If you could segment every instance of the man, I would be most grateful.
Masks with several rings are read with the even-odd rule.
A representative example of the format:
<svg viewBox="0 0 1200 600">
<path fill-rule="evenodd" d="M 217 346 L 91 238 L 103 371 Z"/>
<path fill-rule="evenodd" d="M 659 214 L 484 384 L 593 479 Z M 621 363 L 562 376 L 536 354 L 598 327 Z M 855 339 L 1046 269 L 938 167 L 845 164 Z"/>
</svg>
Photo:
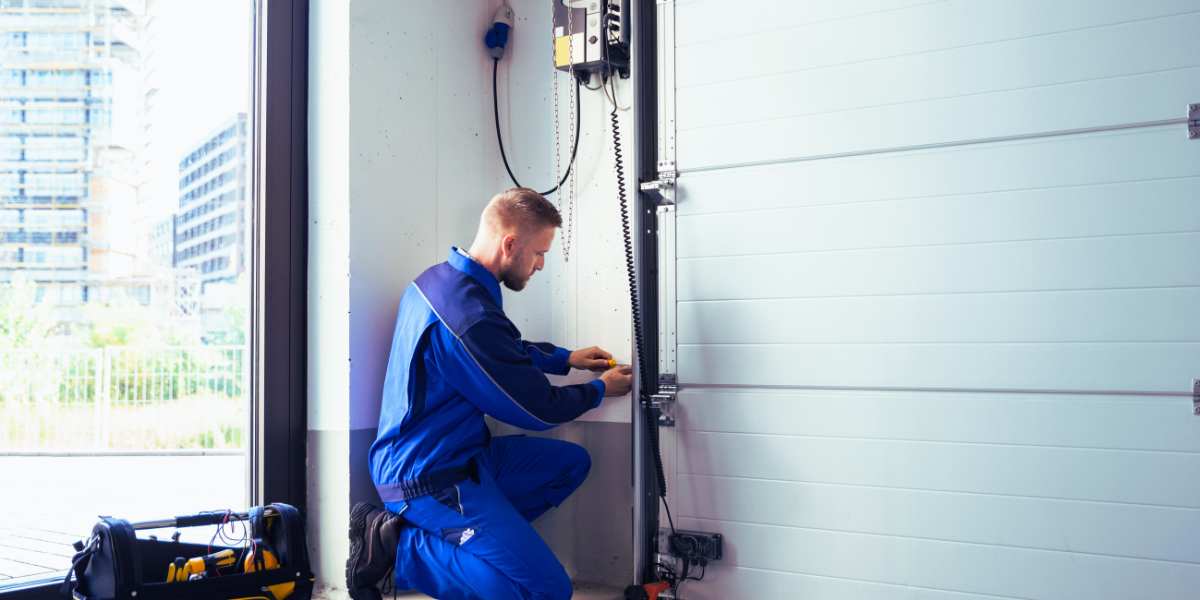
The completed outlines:
<svg viewBox="0 0 1200 600">
<path fill-rule="evenodd" d="M 476 239 L 468 252 L 452 248 L 448 261 L 428 269 L 407 288 L 400 305 L 385 379 L 378 436 L 370 451 L 370 470 L 386 511 L 361 503 L 352 509 L 347 584 L 353 599 L 380 598 L 375 586 L 394 564 L 397 588 L 413 588 L 440 599 L 570 598 L 570 578 L 529 522 L 566 499 L 582 483 L 591 465 L 584 448 L 564 441 L 521 436 L 491 437 L 483 415 L 526 429 L 543 430 L 565 423 L 600 405 L 605 396 L 622 396 L 630 391 L 632 374 L 629 366 L 610 368 L 611 354 L 596 347 L 571 352 L 550 344 L 525 342 L 502 310 L 500 283 L 517 292 L 523 288 L 542 267 L 562 218 L 553 205 L 531 189 L 515 188 L 496 195 L 483 212 Z M 573 367 L 604 373 L 588 384 L 552 387 L 544 373 L 565 374 Z"/>
</svg>

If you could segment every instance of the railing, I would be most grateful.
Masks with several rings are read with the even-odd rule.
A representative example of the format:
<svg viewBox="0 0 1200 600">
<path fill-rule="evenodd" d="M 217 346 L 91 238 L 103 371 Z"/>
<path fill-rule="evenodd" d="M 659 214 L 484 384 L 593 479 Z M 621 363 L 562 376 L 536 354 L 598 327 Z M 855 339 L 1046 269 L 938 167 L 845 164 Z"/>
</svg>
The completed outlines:
<svg viewBox="0 0 1200 600">
<path fill-rule="evenodd" d="M 147 348 L 121 346 L 78 351 L 0 349 L 0 451 L 60 452 L 231 449 L 244 448 L 248 401 L 247 354 L 242 346 L 204 346 Z"/>
</svg>

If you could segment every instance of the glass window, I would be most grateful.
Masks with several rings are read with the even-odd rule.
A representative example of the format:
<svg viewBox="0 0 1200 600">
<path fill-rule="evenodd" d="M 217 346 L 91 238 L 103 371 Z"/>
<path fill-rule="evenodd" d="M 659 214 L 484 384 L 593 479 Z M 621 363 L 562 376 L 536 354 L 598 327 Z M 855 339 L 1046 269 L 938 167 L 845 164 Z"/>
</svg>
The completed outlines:
<svg viewBox="0 0 1200 600">
<path fill-rule="evenodd" d="M 83 136 L 36 136 L 26 138 L 25 147 L 25 160 L 32 161 L 65 162 L 86 160 L 87 152 Z"/>
<path fill-rule="evenodd" d="M 4 136 L 0 138 L 0 161 L 13 161 L 20 160 L 22 156 L 22 149 L 23 147 L 22 138 L 17 136 Z"/>
<path fill-rule="evenodd" d="M 204 225 L 182 219 L 193 207 L 178 184 L 199 166 L 223 161 L 248 171 L 253 51 L 252 36 L 257 0 L 122 2 L 66 0 L 26 0 L 0 5 L 21 8 L 0 13 L 0 54 L 21 60 L 0 65 L 0 302 L 0 487 L 21 493 L 0 493 L 0 588 L 35 578 L 62 577 L 70 562 L 72 540 L 86 538 L 99 513 L 137 520 L 222 508 L 245 510 L 249 500 L 248 451 L 255 442 L 250 426 L 251 262 L 230 262 L 231 248 L 200 244 L 185 247 L 171 224 Z M 249 200 L 236 202 L 237 219 L 216 222 L 208 235 L 230 239 L 242 254 L 255 244 Z M 229 131 L 237 151 L 220 154 L 213 138 Z M 253 199 L 253 181 L 232 181 L 241 197 Z M 207 542 L 213 531 L 184 531 L 186 541 Z M 115 474 L 137 474 L 122 486 L 111 485 Z M 175 265 L 170 257 L 187 255 L 187 264 Z"/>
</svg>

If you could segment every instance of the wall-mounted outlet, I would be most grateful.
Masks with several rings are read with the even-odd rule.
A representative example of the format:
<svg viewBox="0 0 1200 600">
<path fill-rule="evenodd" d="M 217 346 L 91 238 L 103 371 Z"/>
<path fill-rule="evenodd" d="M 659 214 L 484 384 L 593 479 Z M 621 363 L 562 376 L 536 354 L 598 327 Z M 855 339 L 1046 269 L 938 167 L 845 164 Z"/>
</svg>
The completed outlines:
<svg viewBox="0 0 1200 600">
<path fill-rule="evenodd" d="M 676 532 L 669 534 L 668 541 L 669 553 L 676 557 L 687 560 L 696 565 L 706 565 L 709 561 L 721 560 L 723 537 L 718 533 L 677 530 Z"/>
</svg>

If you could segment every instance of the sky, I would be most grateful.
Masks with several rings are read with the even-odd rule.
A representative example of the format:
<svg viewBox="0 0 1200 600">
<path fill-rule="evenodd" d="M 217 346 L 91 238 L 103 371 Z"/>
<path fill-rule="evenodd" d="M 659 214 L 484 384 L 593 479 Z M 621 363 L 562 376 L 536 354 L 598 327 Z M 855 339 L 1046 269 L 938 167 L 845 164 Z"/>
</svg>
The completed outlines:
<svg viewBox="0 0 1200 600">
<path fill-rule="evenodd" d="M 178 161 L 233 115 L 239 112 L 250 112 L 250 90 L 253 56 L 251 41 L 254 0 L 158 0 L 153 47 L 157 67 L 153 81 L 160 89 L 154 111 L 148 116 L 152 121 L 150 133 L 155 184 L 165 194 L 177 193 Z"/>
</svg>

